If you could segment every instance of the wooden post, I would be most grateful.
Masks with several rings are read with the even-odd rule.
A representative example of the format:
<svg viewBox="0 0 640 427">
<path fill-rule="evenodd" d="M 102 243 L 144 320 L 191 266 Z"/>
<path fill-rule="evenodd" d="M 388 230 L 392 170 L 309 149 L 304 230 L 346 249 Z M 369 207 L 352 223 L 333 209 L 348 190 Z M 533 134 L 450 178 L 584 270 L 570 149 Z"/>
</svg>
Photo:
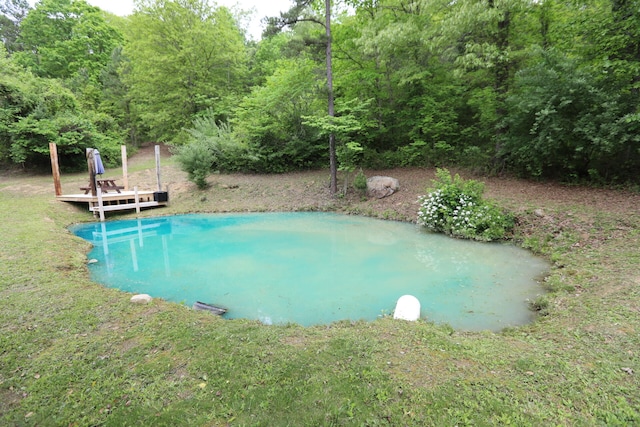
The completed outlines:
<svg viewBox="0 0 640 427">
<path fill-rule="evenodd" d="M 89 174 L 89 184 L 91 191 L 92 197 L 96 197 L 97 193 L 96 190 L 97 186 L 96 181 L 95 165 L 94 154 L 94 148 L 86 148 L 86 153 L 87 163 Z"/>
<path fill-rule="evenodd" d="M 157 183 L 157 187 L 159 192 L 162 191 L 161 183 L 160 166 L 160 147 L 159 145 L 155 145 L 155 157 L 156 165 Z"/>
<path fill-rule="evenodd" d="M 128 173 L 127 154 L 127 150 L 126 145 L 122 145 L 121 148 L 122 164 L 123 178 L 123 182 L 124 190 L 127 191 L 129 190 L 128 179 Z"/>
<path fill-rule="evenodd" d="M 101 188 L 98 187 L 97 190 L 98 204 L 100 220 L 102 222 L 106 221 L 105 220 L 104 206 L 103 201 Z"/>
<path fill-rule="evenodd" d="M 139 215 L 141 210 L 140 205 L 139 195 L 137 186 L 134 186 L 135 198 L 135 202 L 136 214 Z"/>
<path fill-rule="evenodd" d="M 62 194 L 61 181 L 59 167 L 58 159 L 57 146 L 55 143 L 49 143 L 52 171 L 54 183 L 55 195 L 60 197 Z"/>
</svg>

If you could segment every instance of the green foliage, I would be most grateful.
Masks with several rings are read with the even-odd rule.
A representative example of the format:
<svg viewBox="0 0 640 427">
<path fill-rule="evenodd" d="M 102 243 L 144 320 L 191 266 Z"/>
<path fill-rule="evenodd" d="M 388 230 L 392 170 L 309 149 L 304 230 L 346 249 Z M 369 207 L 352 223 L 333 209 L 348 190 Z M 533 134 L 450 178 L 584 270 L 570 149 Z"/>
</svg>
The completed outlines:
<svg viewBox="0 0 640 427">
<path fill-rule="evenodd" d="M 353 182 L 353 187 L 361 193 L 363 194 L 366 192 L 367 186 L 367 178 L 362 169 L 360 169 L 358 173 L 355 176 Z"/>
<path fill-rule="evenodd" d="M 278 172 L 313 167 L 323 163 L 327 156 L 326 142 L 322 138 L 319 132 L 311 127 L 304 118 L 310 116 L 320 116 L 325 107 L 321 97 L 319 82 L 314 77 L 318 72 L 316 64 L 308 58 L 302 57 L 294 59 L 285 59 L 278 61 L 278 65 L 273 75 L 269 76 L 263 86 L 253 88 L 251 94 L 244 98 L 236 111 L 233 122 L 236 133 L 259 153 L 261 161 L 255 164 L 256 170 L 266 172 Z"/>
<path fill-rule="evenodd" d="M 349 183 L 349 178 L 361 161 L 363 150 L 362 146 L 358 143 L 353 141 L 349 141 L 343 145 L 339 146 L 336 151 L 336 155 L 338 166 L 338 170 L 345 173 L 343 184 L 343 194 L 346 194 Z"/>
<path fill-rule="evenodd" d="M 474 145 L 471 145 L 464 148 L 463 152 L 458 156 L 458 163 L 462 166 L 470 170 L 479 171 L 486 171 L 491 163 L 493 151 L 486 148 L 482 148 Z"/>
<path fill-rule="evenodd" d="M 112 51 L 123 42 L 122 34 L 106 22 L 99 8 L 89 5 L 85 0 L 41 0 L 21 23 L 19 41 L 25 48 L 14 56 L 18 62 L 32 70 L 37 75 L 43 77 L 69 78 L 81 72 L 87 73 L 91 78 L 96 79 L 103 67 L 109 62 Z"/>
<path fill-rule="evenodd" d="M 42 0 L 30 12 L 25 0 L 4 0 L 0 6 L 0 32 L 13 62 L 24 65 L 37 76 L 61 79 L 58 84 L 74 93 L 76 108 L 84 117 L 70 125 L 63 117 L 39 127 L 25 120 L 13 157 L 30 163 L 31 139 L 42 139 L 70 127 L 93 133 L 85 118 L 111 141 L 125 137 L 134 145 L 149 140 L 183 143 L 193 118 L 212 108 L 216 121 L 233 123 L 235 133 L 257 157 L 248 167 L 253 171 L 278 172 L 324 166 L 327 162 L 327 135 L 336 135 L 337 149 L 347 150 L 347 142 L 357 142 L 363 148 L 359 165 L 380 168 L 411 166 L 462 166 L 478 171 L 508 171 L 524 176 L 586 181 L 598 184 L 633 180 L 640 165 L 640 27 L 636 1 L 553 2 L 487 1 L 449 3 L 443 0 L 411 2 L 396 0 L 366 1 L 353 0 L 333 6 L 333 86 L 336 99 L 335 118 L 327 115 L 325 39 L 323 28 L 315 23 L 324 13 L 323 2 L 299 1 L 280 18 L 269 19 L 271 34 L 284 26 L 289 29 L 259 41 L 246 42 L 240 25 L 244 14 L 203 0 L 139 1 L 134 15 L 122 19 L 103 12 L 81 0 Z M 20 105 L 40 103 L 30 95 L 8 98 L 0 120 L 0 158 L 9 159 L 12 138 L 8 126 L 24 115 Z M 68 135 L 70 146 L 81 137 Z M 339 13 L 344 4 L 351 8 L 349 13 Z"/>
<path fill-rule="evenodd" d="M 111 154 L 118 152 L 119 138 L 117 127 L 110 117 L 90 111 L 83 111 L 73 93 L 64 87 L 56 80 L 39 78 L 12 63 L 8 58 L 0 57 L 0 65 L 6 71 L 0 75 L 0 92 L 3 96 L 0 102 L 0 162 L 7 161 L 20 164 L 43 166 L 49 164 L 49 143 L 57 143 L 60 157 L 60 163 L 63 168 L 80 168 L 86 166 L 85 151 L 87 147 L 99 148 L 106 161 L 117 156 Z"/>
<path fill-rule="evenodd" d="M 257 157 L 251 152 L 250 147 L 239 139 L 233 132 L 229 123 L 217 123 L 215 120 L 215 113 L 212 109 L 208 109 L 203 116 L 194 119 L 192 127 L 186 131 L 189 135 L 190 142 L 201 142 L 210 146 L 214 157 L 213 168 L 221 172 L 232 172 L 245 171 L 251 168 L 252 163 L 256 161 Z"/>
<path fill-rule="evenodd" d="M 357 167 L 360 163 L 363 150 L 362 146 L 356 142 L 350 141 L 345 144 L 340 146 L 337 150 L 338 170 L 343 171 L 350 173 L 354 172 Z"/>
<path fill-rule="evenodd" d="M 635 177 L 640 159 L 640 153 L 636 147 L 640 144 L 640 123 L 634 111 L 635 106 L 619 92 L 611 90 L 591 71 L 555 52 L 545 52 L 544 61 L 520 72 L 517 77 L 515 90 L 508 100 L 509 113 L 503 125 L 507 130 L 504 136 L 501 153 L 511 167 L 523 174 L 539 177 L 551 177 L 571 180 L 604 177 L 607 181 L 629 179 Z"/>
<path fill-rule="evenodd" d="M 433 181 L 434 188 L 426 195 L 419 199 L 420 206 L 418 214 L 418 224 L 436 232 L 441 232 L 456 237 L 485 241 L 499 240 L 506 238 L 513 228 L 514 222 L 512 215 L 501 211 L 496 205 L 482 199 L 484 184 L 474 180 L 463 180 L 457 173 L 453 178 L 447 169 L 438 169 L 436 173 L 438 179 Z"/>
<path fill-rule="evenodd" d="M 372 100 L 362 102 L 358 100 L 352 100 L 337 103 L 334 116 L 324 115 L 319 116 L 303 117 L 304 123 L 318 130 L 319 134 L 327 138 L 333 134 L 337 142 L 336 153 L 336 159 L 339 171 L 345 172 L 343 195 L 347 192 L 349 177 L 362 162 L 364 149 L 360 141 L 367 141 L 370 130 L 375 126 L 369 119 L 367 112 Z"/>
<path fill-rule="evenodd" d="M 176 159 L 182 170 L 188 174 L 188 179 L 192 182 L 196 184 L 199 189 L 204 189 L 208 185 L 206 180 L 211 172 L 215 157 L 211 146 L 204 141 L 197 141 L 179 147 L 176 152 Z"/>
<path fill-rule="evenodd" d="M 176 150 L 177 160 L 183 170 L 189 174 L 189 180 L 195 183 L 201 189 L 207 186 L 206 177 L 214 170 L 225 172 L 231 172 L 249 170 L 258 159 L 256 155 L 251 152 L 250 148 L 235 136 L 229 124 L 225 123 L 216 124 L 215 112 L 210 108 L 203 116 L 195 118 L 191 128 L 185 131 L 188 135 L 188 140 L 185 145 L 179 146 Z"/>
<path fill-rule="evenodd" d="M 404 146 L 398 148 L 398 153 L 401 157 L 400 161 L 402 166 L 427 166 L 428 152 L 429 151 L 427 142 L 420 140 L 418 140 L 413 142 L 408 145 Z"/>
<path fill-rule="evenodd" d="M 268 77 L 272 75 L 276 72 L 280 60 L 288 56 L 292 56 L 287 54 L 287 46 L 291 41 L 293 34 L 289 33 L 281 33 L 262 40 L 255 46 L 255 50 L 251 52 L 250 61 L 251 86 L 261 86 L 265 84 Z"/>
<path fill-rule="evenodd" d="M 18 40 L 20 32 L 20 26 L 21 22 L 27 14 L 30 9 L 29 4 L 27 0 L 3 0 L 0 4 L 0 39 L 4 44 L 4 46 L 8 52 L 14 52 L 20 50 L 22 47 Z"/>
<path fill-rule="evenodd" d="M 304 123 L 319 131 L 322 136 L 327 136 L 334 134 L 337 140 L 341 141 L 345 144 L 352 140 L 367 140 L 367 134 L 374 125 L 367 116 L 367 112 L 370 107 L 372 100 L 368 100 L 363 102 L 358 100 L 352 100 L 350 101 L 336 102 L 335 110 L 335 116 L 330 116 L 326 114 L 313 116 L 303 116 Z"/>
<path fill-rule="evenodd" d="M 127 31 L 128 42 L 125 46 L 123 53 L 129 60 L 126 72 L 122 74 L 122 80 L 129 87 L 128 96 L 131 101 L 131 107 L 150 139 L 175 142 L 182 129 L 189 126 L 194 116 L 210 108 L 214 109 L 217 121 L 227 121 L 240 96 L 245 89 L 248 59 L 242 34 L 235 19 L 227 8 L 222 7 L 216 8 L 201 0 L 169 1 L 141 2 L 141 11 L 131 16 Z"/>
</svg>

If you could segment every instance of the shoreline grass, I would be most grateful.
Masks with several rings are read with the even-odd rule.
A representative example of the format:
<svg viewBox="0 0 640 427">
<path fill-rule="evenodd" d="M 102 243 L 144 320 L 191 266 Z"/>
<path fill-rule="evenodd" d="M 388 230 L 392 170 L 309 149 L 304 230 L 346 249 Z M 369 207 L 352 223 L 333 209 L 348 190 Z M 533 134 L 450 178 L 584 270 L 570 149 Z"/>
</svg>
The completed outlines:
<svg viewBox="0 0 640 427">
<path fill-rule="evenodd" d="M 437 425 L 640 425 L 640 334 L 640 214 L 587 211 L 571 204 L 545 207 L 555 221 L 544 221 L 528 210 L 521 211 L 517 241 L 550 259 L 555 266 L 546 282 L 552 291 L 542 303 L 547 313 L 532 324 L 499 332 L 466 333 L 424 321 L 412 323 L 383 318 L 374 322 L 338 322 L 329 326 L 301 327 L 296 325 L 266 326 L 250 320 L 225 320 L 157 299 L 147 306 L 130 304 L 130 295 L 91 283 L 86 265 L 88 244 L 66 230 L 67 225 L 88 220 L 86 211 L 53 200 L 50 194 L 25 195 L 0 188 L 0 425 L 154 425 L 259 425 Z M 145 212 L 149 215 L 192 210 L 199 202 L 178 198 L 166 212 Z M 343 211 L 362 211 L 362 206 L 340 206 Z"/>
</svg>

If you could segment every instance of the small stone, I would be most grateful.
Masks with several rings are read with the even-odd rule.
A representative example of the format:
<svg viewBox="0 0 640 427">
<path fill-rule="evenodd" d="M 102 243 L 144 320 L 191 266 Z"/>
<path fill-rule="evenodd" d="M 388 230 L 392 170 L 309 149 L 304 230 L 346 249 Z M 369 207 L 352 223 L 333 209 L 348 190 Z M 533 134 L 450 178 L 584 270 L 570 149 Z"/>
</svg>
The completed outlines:
<svg viewBox="0 0 640 427">
<path fill-rule="evenodd" d="M 151 302 L 152 301 L 152 297 L 150 295 L 146 294 L 139 294 L 132 297 L 131 297 L 130 301 L 134 303 L 142 304 L 146 304 Z"/>
<path fill-rule="evenodd" d="M 536 209 L 534 212 L 535 215 L 539 217 L 544 218 L 546 215 L 543 209 Z"/>
<path fill-rule="evenodd" d="M 96 259 L 91 259 L 86 263 L 91 264 L 99 263 L 98 262 L 98 260 Z"/>
</svg>

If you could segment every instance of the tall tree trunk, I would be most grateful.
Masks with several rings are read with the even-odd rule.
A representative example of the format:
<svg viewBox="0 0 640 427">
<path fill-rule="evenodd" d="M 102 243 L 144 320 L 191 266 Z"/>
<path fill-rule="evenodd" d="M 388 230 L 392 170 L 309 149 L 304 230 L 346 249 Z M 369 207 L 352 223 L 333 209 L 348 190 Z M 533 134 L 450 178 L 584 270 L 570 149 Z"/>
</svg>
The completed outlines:
<svg viewBox="0 0 640 427">
<path fill-rule="evenodd" d="M 500 158 L 500 154 L 502 147 L 502 143 L 501 138 L 507 131 L 501 123 L 507 112 L 505 106 L 506 96 L 508 92 L 511 69 L 512 64 L 510 59 L 502 59 L 497 62 L 495 69 L 495 78 L 494 87 L 496 95 L 496 108 L 497 124 L 495 136 L 496 140 L 494 156 L 494 166 L 500 170 L 503 166 L 503 162 Z M 511 14 L 509 10 L 505 10 L 502 15 L 497 24 L 497 35 L 495 41 L 497 49 L 500 53 L 507 53 L 509 46 L 509 39 L 511 23 Z M 497 8 L 493 0 L 489 0 L 489 4 L 490 8 Z"/>
<path fill-rule="evenodd" d="M 331 25 L 331 0 L 325 0 L 326 38 L 327 38 L 326 55 L 327 77 L 328 101 L 328 113 L 329 117 L 334 117 L 335 113 L 332 68 L 332 48 Z M 331 133 L 329 137 L 330 177 L 330 190 L 332 195 L 337 194 L 337 171 L 336 148 L 336 143 L 335 134 Z"/>
</svg>

